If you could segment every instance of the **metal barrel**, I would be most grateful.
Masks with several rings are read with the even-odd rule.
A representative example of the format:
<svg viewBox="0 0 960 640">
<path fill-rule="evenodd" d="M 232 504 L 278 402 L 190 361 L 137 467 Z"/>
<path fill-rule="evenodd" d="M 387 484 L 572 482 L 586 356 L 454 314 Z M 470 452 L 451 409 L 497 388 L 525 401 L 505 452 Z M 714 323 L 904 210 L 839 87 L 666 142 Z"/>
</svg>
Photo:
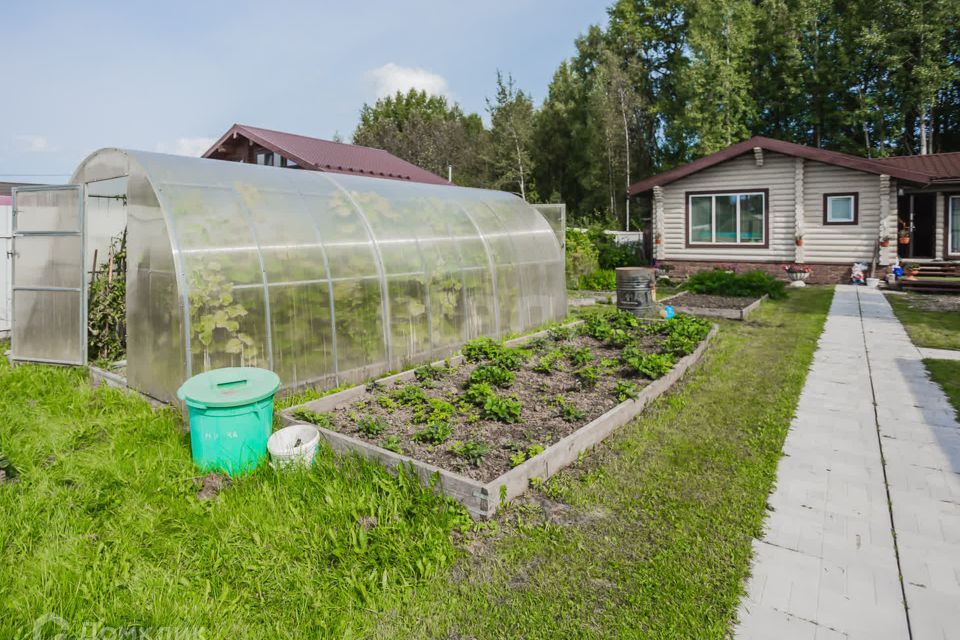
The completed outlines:
<svg viewBox="0 0 960 640">
<path fill-rule="evenodd" d="M 622 267 L 616 269 L 617 305 L 618 309 L 640 315 L 652 308 L 655 303 L 655 292 L 656 274 L 655 269 L 644 267 Z"/>
</svg>

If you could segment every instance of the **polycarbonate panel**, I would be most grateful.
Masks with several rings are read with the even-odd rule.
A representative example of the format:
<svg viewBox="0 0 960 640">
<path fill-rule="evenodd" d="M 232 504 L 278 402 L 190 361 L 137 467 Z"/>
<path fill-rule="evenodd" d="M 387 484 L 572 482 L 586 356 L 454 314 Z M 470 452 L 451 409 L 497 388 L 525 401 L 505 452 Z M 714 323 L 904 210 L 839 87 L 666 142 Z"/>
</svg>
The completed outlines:
<svg viewBox="0 0 960 640">
<path fill-rule="evenodd" d="M 36 191 L 17 191 L 17 230 L 24 233 L 35 232 L 80 231 L 81 220 L 80 215 L 80 191 L 76 189 L 48 189 Z"/>
<path fill-rule="evenodd" d="M 290 185 L 289 190 L 260 189 L 248 185 L 238 193 L 250 214 L 262 257 L 268 284 L 274 372 L 292 386 L 335 377 L 337 367 L 334 356 L 330 290 L 326 257 L 319 231 L 305 206 L 303 197 Z"/>
<path fill-rule="evenodd" d="M 16 248 L 15 273 L 17 287 L 57 287 L 82 288 L 84 272 L 80 267 L 83 245 L 83 241 L 80 235 L 55 236 L 43 235 L 26 235 L 17 237 L 15 244 Z"/>
<path fill-rule="evenodd" d="M 169 402 L 176 401 L 176 391 L 186 376 L 186 356 L 183 329 L 183 310 L 167 225 L 153 189 L 141 173 L 132 173 L 127 183 L 128 206 L 127 331 L 127 374 L 128 384 L 158 399 Z"/>
<path fill-rule="evenodd" d="M 159 186 L 158 191 L 173 223 L 173 238 L 183 271 L 189 309 L 188 323 L 192 374 L 221 367 L 240 366 L 269 367 L 270 355 L 266 339 L 267 327 L 259 250 L 239 196 L 231 189 L 166 183 Z"/>
<path fill-rule="evenodd" d="M 82 334 L 77 329 L 80 323 L 82 293 L 78 291 L 43 291 L 15 290 L 13 294 L 15 318 L 11 334 L 14 356 L 19 360 L 32 360 L 77 363 L 77 356 L 83 354 Z"/>
<path fill-rule="evenodd" d="M 495 211 L 504 226 L 510 226 L 513 230 L 510 235 L 518 258 L 516 264 L 520 272 L 524 295 L 522 307 L 522 326 L 534 326 L 565 315 L 565 297 L 558 297 L 555 292 L 559 286 L 565 290 L 565 280 L 557 278 L 563 273 L 563 254 L 555 233 L 540 214 L 520 200 L 507 194 L 493 193 L 487 203 Z"/>
</svg>

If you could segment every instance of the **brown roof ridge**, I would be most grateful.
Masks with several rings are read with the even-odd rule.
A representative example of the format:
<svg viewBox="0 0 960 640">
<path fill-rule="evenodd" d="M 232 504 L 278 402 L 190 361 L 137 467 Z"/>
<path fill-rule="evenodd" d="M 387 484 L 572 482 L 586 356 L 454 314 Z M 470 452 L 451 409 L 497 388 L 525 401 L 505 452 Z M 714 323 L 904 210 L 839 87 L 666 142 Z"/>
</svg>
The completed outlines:
<svg viewBox="0 0 960 640">
<path fill-rule="evenodd" d="M 930 182 L 931 177 L 928 173 L 905 168 L 854 155 L 822 149 L 760 136 L 755 136 L 716 152 L 637 182 L 630 186 L 629 195 L 635 195 L 648 191 L 656 186 L 663 186 L 687 176 L 739 156 L 749 153 L 756 147 L 773 152 L 876 174 L 884 174 L 907 181 L 925 184 Z"/>
</svg>

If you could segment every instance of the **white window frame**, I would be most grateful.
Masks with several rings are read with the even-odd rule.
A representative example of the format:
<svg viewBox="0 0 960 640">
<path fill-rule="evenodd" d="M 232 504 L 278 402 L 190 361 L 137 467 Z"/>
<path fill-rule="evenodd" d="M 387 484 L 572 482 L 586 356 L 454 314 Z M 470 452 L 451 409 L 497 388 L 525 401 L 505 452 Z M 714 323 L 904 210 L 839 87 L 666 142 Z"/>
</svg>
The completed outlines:
<svg viewBox="0 0 960 640">
<path fill-rule="evenodd" d="M 851 225 L 857 223 L 857 198 L 852 194 L 827 196 L 827 203 L 826 220 L 827 224 L 842 224 Z M 850 203 L 850 217 L 843 219 L 836 219 L 832 217 L 832 203 L 839 200 L 848 200 Z"/>
<path fill-rule="evenodd" d="M 953 212 L 955 205 L 960 211 L 960 195 L 951 195 L 948 199 L 948 204 L 946 214 L 946 251 L 947 255 L 955 255 L 960 254 L 960 247 L 953 247 Z"/>
<path fill-rule="evenodd" d="M 740 246 L 760 248 L 767 244 L 767 212 L 766 191 L 734 191 L 691 193 L 687 195 L 687 244 L 693 246 Z M 760 242 L 741 242 L 741 196 L 760 195 L 762 203 L 762 230 L 763 234 Z M 718 242 L 716 238 L 716 198 L 724 196 L 736 196 L 736 229 L 735 242 Z M 711 241 L 693 240 L 693 198 L 711 198 Z"/>
</svg>

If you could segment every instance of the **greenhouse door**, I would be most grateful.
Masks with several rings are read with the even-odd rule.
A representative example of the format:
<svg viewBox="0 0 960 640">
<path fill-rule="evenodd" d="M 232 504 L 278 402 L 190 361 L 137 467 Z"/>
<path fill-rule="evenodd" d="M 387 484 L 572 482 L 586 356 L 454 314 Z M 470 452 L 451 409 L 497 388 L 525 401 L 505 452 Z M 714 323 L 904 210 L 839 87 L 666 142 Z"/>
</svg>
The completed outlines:
<svg viewBox="0 0 960 640">
<path fill-rule="evenodd" d="M 11 349 L 14 360 L 80 365 L 86 364 L 86 306 L 85 293 L 83 187 L 78 185 L 14 188 L 13 200 L 12 313 Z"/>
</svg>

